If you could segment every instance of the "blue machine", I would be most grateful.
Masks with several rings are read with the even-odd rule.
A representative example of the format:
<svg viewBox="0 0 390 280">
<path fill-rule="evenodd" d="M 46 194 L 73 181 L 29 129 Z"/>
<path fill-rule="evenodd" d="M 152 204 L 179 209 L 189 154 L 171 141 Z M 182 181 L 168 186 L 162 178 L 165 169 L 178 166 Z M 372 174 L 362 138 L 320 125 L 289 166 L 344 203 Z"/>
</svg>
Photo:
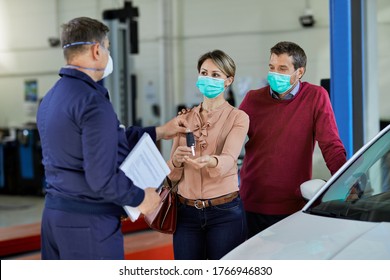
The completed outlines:
<svg viewBox="0 0 390 280">
<path fill-rule="evenodd" d="M 17 184 L 19 173 L 18 165 L 17 146 L 17 141 L 1 141 L 0 144 L 0 193 L 9 194 L 13 193 L 17 193 L 18 186 Z"/>
<path fill-rule="evenodd" d="M 33 130 L 23 129 L 18 132 L 19 151 L 20 163 L 20 175 L 23 180 L 32 180 L 34 177 L 34 159 L 33 161 L 34 155 L 34 139 L 34 134 L 35 134 Z"/>
<path fill-rule="evenodd" d="M 24 194 L 43 194 L 45 181 L 44 176 L 44 169 L 42 163 L 42 158 L 40 142 L 39 136 L 38 132 L 36 128 L 25 128 L 17 130 L 18 154 L 19 164 L 18 189 L 17 193 Z"/>
</svg>

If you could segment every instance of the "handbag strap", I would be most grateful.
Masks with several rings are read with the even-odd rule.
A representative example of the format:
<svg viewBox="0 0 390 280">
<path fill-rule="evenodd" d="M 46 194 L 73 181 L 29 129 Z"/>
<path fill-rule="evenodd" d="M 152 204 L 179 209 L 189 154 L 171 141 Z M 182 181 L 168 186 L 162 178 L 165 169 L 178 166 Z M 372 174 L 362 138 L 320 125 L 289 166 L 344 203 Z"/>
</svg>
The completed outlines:
<svg viewBox="0 0 390 280">
<path fill-rule="evenodd" d="M 167 182 L 168 186 L 171 191 L 176 192 L 177 190 L 178 184 L 180 181 L 179 179 L 174 185 L 171 180 L 168 176 L 166 176 L 165 181 Z"/>
</svg>

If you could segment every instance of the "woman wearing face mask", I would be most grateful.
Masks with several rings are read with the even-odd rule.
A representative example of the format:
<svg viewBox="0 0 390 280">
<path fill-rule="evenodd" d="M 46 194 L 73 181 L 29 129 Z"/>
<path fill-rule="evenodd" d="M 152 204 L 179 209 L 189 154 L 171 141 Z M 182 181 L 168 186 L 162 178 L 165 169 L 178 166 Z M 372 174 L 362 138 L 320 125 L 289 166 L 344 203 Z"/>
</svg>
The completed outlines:
<svg viewBox="0 0 390 280">
<path fill-rule="evenodd" d="M 169 176 L 172 181 L 179 181 L 178 188 L 179 199 L 177 228 L 173 238 L 175 259 L 219 259 L 246 239 L 246 225 L 240 197 L 238 191 L 237 159 L 241 151 L 249 125 L 249 119 L 246 113 L 231 106 L 225 99 L 223 94 L 234 81 L 235 69 L 235 63 L 228 55 L 218 49 L 201 56 L 197 64 L 198 76 L 196 84 L 199 90 L 204 96 L 202 103 L 177 117 L 188 123 L 188 128 L 193 132 L 195 140 L 195 149 L 186 146 L 186 134 L 180 134 L 174 139 L 169 164 L 171 171 Z"/>
</svg>

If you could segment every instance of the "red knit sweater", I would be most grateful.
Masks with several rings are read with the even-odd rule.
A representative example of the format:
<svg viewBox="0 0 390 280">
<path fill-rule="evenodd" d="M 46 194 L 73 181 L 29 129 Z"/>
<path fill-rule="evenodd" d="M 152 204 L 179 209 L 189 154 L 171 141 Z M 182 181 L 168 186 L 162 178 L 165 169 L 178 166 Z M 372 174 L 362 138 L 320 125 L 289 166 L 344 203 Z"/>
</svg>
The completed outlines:
<svg viewBox="0 0 390 280">
<path fill-rule="evenodd" d="M 311 179 L 312 171 L 312 158 L 316 140 L 321 150 L 327 166 L 333 175 L 346 161 L 346 155 L 344 147 L 340 139 L 329 97 L 325 89 L 303 81 L 298 92 L 294 98 L 289 100 L 278 100 L 271 97 L 269 86 L 256 90 L 249 91 L 239 107 L 248 114 L 250 119 L 250 125 L 248 133 L 249 139 L 245 146 L 245 155 L 241 173 L 240 192 L 246 211 L 271 215 L 278 215 L 291 214 L 301 209 L 305 203 L 300 191 L 300 184 Z"/>
</svg>

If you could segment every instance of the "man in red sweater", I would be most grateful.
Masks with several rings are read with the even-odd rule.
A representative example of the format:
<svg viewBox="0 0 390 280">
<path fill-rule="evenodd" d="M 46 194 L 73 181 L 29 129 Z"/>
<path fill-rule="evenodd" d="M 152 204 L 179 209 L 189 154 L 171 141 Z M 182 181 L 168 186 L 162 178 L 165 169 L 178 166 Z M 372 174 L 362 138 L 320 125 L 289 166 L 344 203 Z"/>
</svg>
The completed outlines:
<svg viewBox="0 0 390 280">
<path fill-rule="evenodd" d="M 305 203 L 300 191 L 300 184 L 312 178 L 312 160 L 314 148 L 317 140 L 329 171 L 333 174 L 345 163 L 346 159 L 345 149 L 340 139 L 328 93 L 323 87 L 300 81 L 305 72 L 306 62 L 306 56 L 304 50 L 296 44 L 291 42 L 278 42 L 271 50 L 268 78 L 269 85 L 260 89 L 248 91 L 239 108 L 249 114 L 250 124 L 248 135 L 249 139 L 245 146 L 245 155 L 241 172 L 240 194 L 246 211 L 249 237 L 254 235 L 291 214 L 301 209 Z"/>
</svg>

